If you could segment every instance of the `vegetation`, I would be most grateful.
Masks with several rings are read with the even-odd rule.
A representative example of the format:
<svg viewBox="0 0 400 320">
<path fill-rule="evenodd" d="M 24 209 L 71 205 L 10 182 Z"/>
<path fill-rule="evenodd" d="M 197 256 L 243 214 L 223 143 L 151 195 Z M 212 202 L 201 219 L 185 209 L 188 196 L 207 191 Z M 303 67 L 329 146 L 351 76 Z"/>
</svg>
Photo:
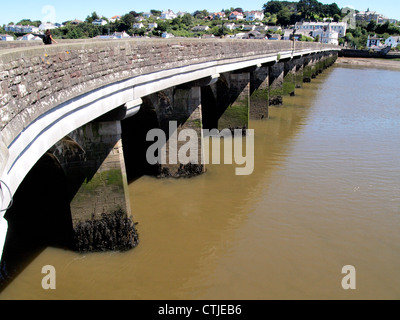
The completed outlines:
<svg viewBox="0 0 400 320">
<path fill-rule="evenodd" d="M 142 14 L 133 10 L 122 16 L 119 20 L 112 22 L 93 11 L 81 24 L 74 21 L 67 21 L 59 28 L 52 31 L 54 37 L 65 39 L 91 38 L 101 35 L 106 35 L 126 31 L 129 35 L 155 37 L 160 37 L 165 31 L 178 37 L 199 37 L 205 35 L 213 35 L 217 37 L 236 34 L 244 31 L 241 27 L 230 31 L 225 25 L 234 22 L 227 19 L 231 12 L 236 11 L 244 13 L 244 9 L 232 7 L 228 9 L 222 9 L 226 17 L 224 21 L 219 18 L 210 18 L 211 13 L 206 10 L 196 10 L 193 14 L 187 13 L 183 16 L 168 20 L 157 19 L 161 16 L 161 11 L 154 9 L 150 10 L 152 16 L 141 21 L 143 28 L 133 28 Z M 336 3 L 328 4 L 323 4 L 316 0 L 282 1 L 272 0 L 263 4 L 264 20 L 257 22 L 272 26 L 290 26 L 301 20 L 316 21 L 327 19 L 334 21 L 341 21 L 346 14 L 342 12 Z M 339 40 L 340 45 L 347 43 L 351 47 L 362 48 L 366 46 L 368 36 L 376 35 L 384 39 L 392 35 L 400 34 L 400 26 L 388 23 L 381 24 L 364 22 L 357 24 L 356 29 L 348 29 L 345 37 Z M 32 21 L 28 19 L 23 19 L 16 24 L 39 26 L 42 21 Z M 107 21 L 107 25 L 93 25 L 92 22 L 101 18 Z M 274 30 L 260 31 L 265 35 L 274 33 L 282 34 L 282 32 Z M 194 26 L 207 26 L 208 30 L 193 31 Z M 299 40 L 304 41 L 313 41 L 311 37 L 302 36 Z M 150 23 L 157 23 L 157 28 L 150 28 Z M 234 21 L 238 24 L 249 24 L 245 21 Z M 22 35 L 6 32 L 15 37 Z M 4 28 L 0 28 L 0 33 L 5 33 Z"/>
<path fill-rule="evenodd" d="M 388 21 L 383 24 L 377 24 L 373 21 L 369 23 L 364 22 L 358 23 L 355 29 L 348 29 L 344 38 L 340 39 L 340 44 L 346 42 L 349 47 L 360 49 L 365 49 L 366 47 L 368 36 L 375 36 L 384 40 L 385 40 L 392 35 L 400 35 L 400 27 L 394 24 L 390 24 Z"/>
</svg>

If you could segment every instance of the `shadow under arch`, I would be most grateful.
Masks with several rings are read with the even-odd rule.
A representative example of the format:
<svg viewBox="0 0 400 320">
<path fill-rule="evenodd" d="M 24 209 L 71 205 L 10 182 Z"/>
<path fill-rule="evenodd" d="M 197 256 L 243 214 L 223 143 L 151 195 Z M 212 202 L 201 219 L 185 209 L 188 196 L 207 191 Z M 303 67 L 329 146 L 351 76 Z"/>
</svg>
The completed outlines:
<svg viewBox="0 0 400 320">
<path fill-rule="evenodd" d="M 134 116 L 121 121 L 123 151 L 127 175 L 128 183 L 132 182 L 144 175 L 154 176 L 158 174 L 159 168 L 158 166 L 149 164 L 146 158 L 146 151 L 154 142 L 150 141 L 146 141 L 147 134 L 151 129 L 160 128 L 160 126 L 156 110 L 153 102 L 150 97 L 144 97 L 142 105 L 139 112 Z"/>
<path fill-rule="evenodd" d="M 24 179 L 17 190 L 13 198 L 13 205 L 4 216 L 8 223 L 8 229 L 0 265 L 0 292 L 41 253 L 48 246 L 71 249 L 73 244 L 73 232 L 66 177 L 63 169 L 56 157 L 51 152 L 46 152 L 37 162 Z"/>
</svg>

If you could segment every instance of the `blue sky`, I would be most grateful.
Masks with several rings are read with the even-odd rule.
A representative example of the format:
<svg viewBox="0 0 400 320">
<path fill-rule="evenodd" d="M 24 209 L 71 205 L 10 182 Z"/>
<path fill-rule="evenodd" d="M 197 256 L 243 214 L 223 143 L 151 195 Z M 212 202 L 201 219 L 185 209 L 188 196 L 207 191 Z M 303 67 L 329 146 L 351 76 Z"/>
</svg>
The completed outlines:
<svg viewBox="0 0 400 320">
<path fill-rule="evenodd" d="M 41 0 L 27 0 L 9 1 L 2 2 L 0 16 L 0 25 L 6 24 L 10 22 L 17 22 L 25 18 L 33 20 L 45 20 L 57 22 L 62 22 L 67 20 L 78 19 L 83 20 L 94 11 L 101 15 L 108 17 L 119 14 L 125 14 L 132 10 L 139 12 L 147 12 L 151 9 L 163 10 L 170 9 L 176 11 L 186 11 L 192 13 L 197 10 L 219 11 L 226 8 L 236 7 L 240 7 L 246 10 L 260 10 L 267 0 L 210 0 L 194 1 L 172 0 L 151 0 L 147 1 L 127 0 L 110 1 L 100 0 L 95 1 L 91 0 L 67 0 L 63 1 Z M 399 0 L 344 0 L 330 1 L 320 0 L 320 2 L 328 4 L 336 2 L 340 8 L 349 5 L 359 10 L 365 10 L 369 8 L 392 18 L 400 20 L 400 5 Z"/>
</svg>

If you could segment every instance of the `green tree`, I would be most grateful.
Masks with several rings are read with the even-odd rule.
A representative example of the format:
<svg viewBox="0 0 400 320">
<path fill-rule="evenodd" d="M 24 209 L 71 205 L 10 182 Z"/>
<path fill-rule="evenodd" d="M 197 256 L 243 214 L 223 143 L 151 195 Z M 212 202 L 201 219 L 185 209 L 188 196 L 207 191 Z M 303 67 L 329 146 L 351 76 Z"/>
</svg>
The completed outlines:
<svg viewBox="0 0 400 320">
<path fill-rule="evenodd" d="M 191 26 L 193 22 L 193 18 L 191 14 L 187 13 L 182 17 L 182 19 L 181 20 L 183 24 L 187 26 L 187 27 Z"/>
<path fill-rule="evenodd" d="M 276 14 L 283 9 L 283 5 L 281 1 L 272 0 L 263 5 L 264 14 L 265 13 L 267 13 Z"/>
<path fill-rule="evenodd" d="M 91 23 L 95 20 L 96 20 L 100 19 L 99 15 L 94 11 L 95 12 L 92 12 L 91 16 L 87 16 L 87 17 L 85 21 L 89 23 Z"/>
<path fill-rule="evenodd" d="M 153 9 L 151 9 L 150 12 L 153 16 L 160 17 L 161 15 L 161 11 Z"/>
<path fill-rule="evenodd" d="M 375 32 L 376 30 L 377 24 L 375 20 L 371 20 L 366 28 L 367 31 L 370 32 Z"/>
<path fill-rule="evenodd" d="M 282 26 L 286 26 L 291 24 L 292 22 L 292 12 L 286 7 L 285 7 L 277 13 L 277 24 Z"/>
<path fill-rule="evenodd" d="M 297 10 L 301 13 L 301 17 L 305 19 L 310 19 L 315 20 L 315 14 L 321 13 L 322 6 L 323 5 L 316 0 L 300 0 L 297 5 Z"/>
<path fill-rule="evenodd" d="M 205 10 L 196 10 L 193 14 L 194 17 L 198 19 L 203 19 L 209 15 L 209 12 L 208 11 L 204 9 Z"/>
</svg>

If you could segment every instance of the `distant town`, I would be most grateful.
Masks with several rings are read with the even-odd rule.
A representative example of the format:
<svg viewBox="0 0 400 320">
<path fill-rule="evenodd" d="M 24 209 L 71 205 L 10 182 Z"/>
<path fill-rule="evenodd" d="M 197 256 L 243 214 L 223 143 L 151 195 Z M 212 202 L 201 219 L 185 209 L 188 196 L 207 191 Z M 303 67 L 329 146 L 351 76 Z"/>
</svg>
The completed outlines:
<svg viewBox="0 0 400 320">
<path fill-rule="evenodd" d="M 182 12 L 151 10 L 147 12 L 139 12 L 131 11 L 123 15 L 115 15 L 108 17 L 93 12 L 83 21 L 75 19 L 60 23 L 36 21 L 25 19 L 16 23 L 12 22 L 0 27 L 0 41 L 42 41 L 41 34 L 50 29 L 55 39 L 123 39 L 133 37 L 159 37 L 164 38 L 181 37 L 214 38 L 255 39 L 311 41 L 356 48 L 379 49 L 390 45 L 394 51 L 400 49 L 400 30 L 399 21 L 390 18 L 368 8 L 364 11 L 360 11 L 349 8 L 339 8 L 335 3 L 327 5 L 320 3 L 316 0 L 300 0 L 299 2 L 277 1 L 270 1 L 264 4 L 262 10 L 245 11 L 241 8 L 224 9 L 219 12 L 209 12 L 205 10 L 199 10 L 192 13 Z"/>
</svg>

